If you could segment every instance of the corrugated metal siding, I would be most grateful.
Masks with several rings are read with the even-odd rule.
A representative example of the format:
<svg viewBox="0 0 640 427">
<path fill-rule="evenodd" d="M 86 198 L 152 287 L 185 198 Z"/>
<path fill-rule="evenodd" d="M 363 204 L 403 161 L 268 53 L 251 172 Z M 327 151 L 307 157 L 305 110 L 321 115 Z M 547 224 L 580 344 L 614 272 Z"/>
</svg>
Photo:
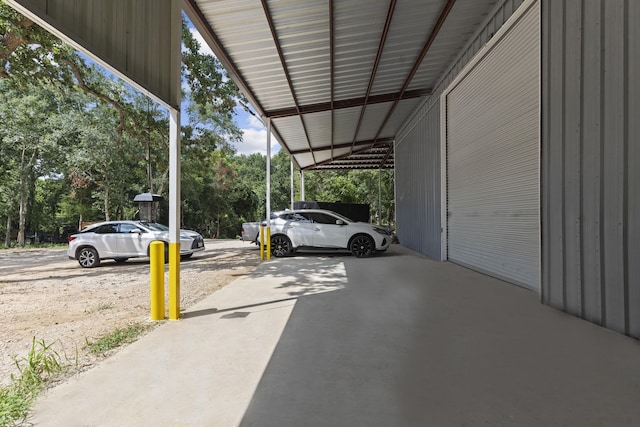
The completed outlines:
<svg viewBox="0 0 640 427">
<path fill-rule="evenodd" d="M 542 93 L 542 169 L 543 261 L 542 294 L 543 302 L 616 331 L 640 338 L 640 123 L 640 87 L 637 80 L 640 75 L 640 5 L 635 0 L 577 2 L 564 0 L 543 0 Z"/>
<path fill-rule="evenodd" d="M 441 228 L 440 201 L 441 197 L 440 182 L 440 109 L 438 104 L 428 106 L 424 103 L 411 124 L 405 129 L 405 133 L 395 143 L 395 163 L 403 165 L 396 168 L 396 210 L 397 232 L 399 242 L 404 246 L 435 259 L 441 260 Z"/>
<path fill-rule="evenodd" d="M 447 86 L 452 82 L 466 64 L 510 17 L 524 0 L 507 0 L 499 2 L 470 38 L 456 58 L 436 84 L 433 95 L 422 102 L 406 120 L 396 137 L 395 159 L 396 179 L 396 212 L 398 236 L 401 243 L 413 250 L 437 259 L 441 259 L 441 183 L 440 146 L 441 142 L 439 97 Z M 420 87 L 420 81 L 415 79 L 409 89 Z M 416 230 L 423 230 L 423 225 L 427 231 L 416 234 Z M 435 42 L 434 48 L 439 44 Z"/>
<path fill-rule="evenodd" d="M 180 67 L 180 7 L 171 0 L 118 0 L 110 1 L 60 0 L 56 1 L 34 0 L 16 0 L 16 2 L 30 10 L 52 25 L 80 46 L 93 54 L 136 84 L 147 90 L 167 105 L 179 108 L 179 103 L 177 98 Z M 177 38 L 175 42 L 170 41 L 172 32 Z"/>
<path fill-rule="evenodd" d="M 540 253 L 539 139 L 539 52 L 540 18 L 538 1 L 534 3 L 446 95 L 447 139 L 447 207 L 448 259 L 535 290 L 539 289 Z"/>
<path fill-rule="evenodd" d="M 334 96 L 335 100 L 361 97 L 366 91 L 370 77 L 372 65 L 377 53 L 377 43 L 380 39 L 388 7 L 388 2 L 362 0 L 358 1 L 334 1 L 335 17 L 335 79 Z"/>
<path fill-rule="evenodd" d="M 267 110 L 293 106 L 295 104 L 263 9 L 257 0 L 222 0 L 210 2 L 200 2 L 200 9 L 233 59 L 240 72 L 251 86 L 250 90 L 254 93 L 258 101 Z"/>
<path fill-rule="evenodd" d="M 440 78 L 435 86 L 434 96 L 439 96 L 444 90 L 456 77 L 461 72 L 463 68 L 475 55 L 493 36 L 520 6 L 525 0 L 505 0 L 498 4 L 483 22 L 479 29 L 470 38 L 456 58 Z M 414 86 L 411 84 L 410 89 Z"/>
<path fill-rule="evenodd" d="M 329 11 L 325 3 L 314 0 L 281 0 L 276 2 L 269 2 L 270 11 L 274 18 L 274 22 L 278 30 L 278 39 L 281 45 L 296 94 L 296 98 L 299 104 L 303 105 L 330 101 L 331 97 L 330 75 L 331 71 L 330 67 L 329 30 Z"/>
</svg>

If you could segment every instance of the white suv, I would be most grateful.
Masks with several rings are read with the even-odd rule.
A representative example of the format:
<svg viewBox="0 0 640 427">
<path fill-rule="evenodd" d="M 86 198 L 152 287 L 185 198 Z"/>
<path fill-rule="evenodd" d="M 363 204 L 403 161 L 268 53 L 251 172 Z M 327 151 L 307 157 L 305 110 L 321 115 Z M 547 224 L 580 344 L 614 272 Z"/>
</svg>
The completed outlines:
<svg viewBox="0 0 640 427">
<path fill-rule="evenodd" d="M 335 212 L 318 209 L 304 209 L 302 210 L 290 210 L 274 213 L 274 217 L 271 221 L 271 249 L 272 255 L 278 257 L 290 255 L 298 249 L 308 248 L 341 249 L 349 250 L 355 257 L 370 257 L 377 251 L 386 251 L 392 242 L 393 233 L 383 227 L 361 222 L 355 222 Z"/>
<path fill-rule="evenodd" d="M 123 262 L 130 258 L 149 256 L 149 246 L 152 241 L 158 240 L 165 242 L 165 263 L 168 256 L 169 228 L 161 224 L 141 221 L 111 221 L 93 224 L 87 227 L 80 232 L 69 237 L 68 256 L 72 259 L 76 259 L 83 268 L 97 267 L 103 259 L 113 259 L 117 262 Z M 204 241 L 202 236 L 197 232 L 186 230 L 180 230 L 180 256 L 187 259 L 196 252 L 204 250 Z"/>
</svg>

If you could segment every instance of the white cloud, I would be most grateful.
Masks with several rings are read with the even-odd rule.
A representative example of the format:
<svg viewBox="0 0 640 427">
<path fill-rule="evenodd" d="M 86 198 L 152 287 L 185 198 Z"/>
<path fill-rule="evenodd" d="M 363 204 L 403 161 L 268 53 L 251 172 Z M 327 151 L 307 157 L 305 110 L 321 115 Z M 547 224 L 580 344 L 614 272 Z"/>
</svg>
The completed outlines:
<svg viewBox="0 0 640 427">
<path fill-rule="evenodd" d="M 265 127 L 263 123 L 260 119 L 253 115 L 250 115 L 248 119 L 248 125 L 253 128 L 262 129 L 266 128 Z"/>
<path fill-rule="evenodd" d="M 267 130 L 263 127 L 262 129 L 251 128 L 247 129 L 243 129 L 243 141 L 235 144 L 236 149 L 238 154 L 242 154 L 249 155 L 255 153 L 259 153 L 266 156 L 267 134 Z M 281 148 L 272 134 L 271 141 L 271 152 L 272 156 Z"/>
</svg>

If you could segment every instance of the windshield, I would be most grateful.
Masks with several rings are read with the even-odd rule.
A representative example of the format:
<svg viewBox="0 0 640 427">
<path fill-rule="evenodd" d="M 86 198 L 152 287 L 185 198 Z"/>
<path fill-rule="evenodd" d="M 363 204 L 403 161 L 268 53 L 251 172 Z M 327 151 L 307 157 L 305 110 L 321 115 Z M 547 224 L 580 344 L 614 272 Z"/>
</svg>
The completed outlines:
<svg viewBox="0 0 640 427">
<path fill-rule="evenodd" d="M 140 222 L 140 224 L 154 231 L 169 231 L 168 227 L 162 224 L 151 222 Z"/>
<path fill-rule="evenodd" d="M 350 223 L 354 222 L 356 222 L 351 219 L 345 216 L 333 211 L 331 211 L 332 214 L 342 220 Z"/>
</svg>

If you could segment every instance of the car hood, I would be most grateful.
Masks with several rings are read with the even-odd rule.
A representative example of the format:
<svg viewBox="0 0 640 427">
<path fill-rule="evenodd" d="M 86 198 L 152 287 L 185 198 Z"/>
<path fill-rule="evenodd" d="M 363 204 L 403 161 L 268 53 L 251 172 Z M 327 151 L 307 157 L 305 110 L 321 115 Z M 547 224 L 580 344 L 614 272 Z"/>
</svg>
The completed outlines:
<svg viewBox="0 0 640 427">
<path fill-rule="evenodd" d="M 202 236 L 198 233 L 194 231 L 181 229 L 180 234 L 181 238 L 195 238 L 200 237 Z M 167 241 L 169 238 L 169 231 L 152 231 L 153 234 L 158 237 L 166 237 Z"/>
</svg>

